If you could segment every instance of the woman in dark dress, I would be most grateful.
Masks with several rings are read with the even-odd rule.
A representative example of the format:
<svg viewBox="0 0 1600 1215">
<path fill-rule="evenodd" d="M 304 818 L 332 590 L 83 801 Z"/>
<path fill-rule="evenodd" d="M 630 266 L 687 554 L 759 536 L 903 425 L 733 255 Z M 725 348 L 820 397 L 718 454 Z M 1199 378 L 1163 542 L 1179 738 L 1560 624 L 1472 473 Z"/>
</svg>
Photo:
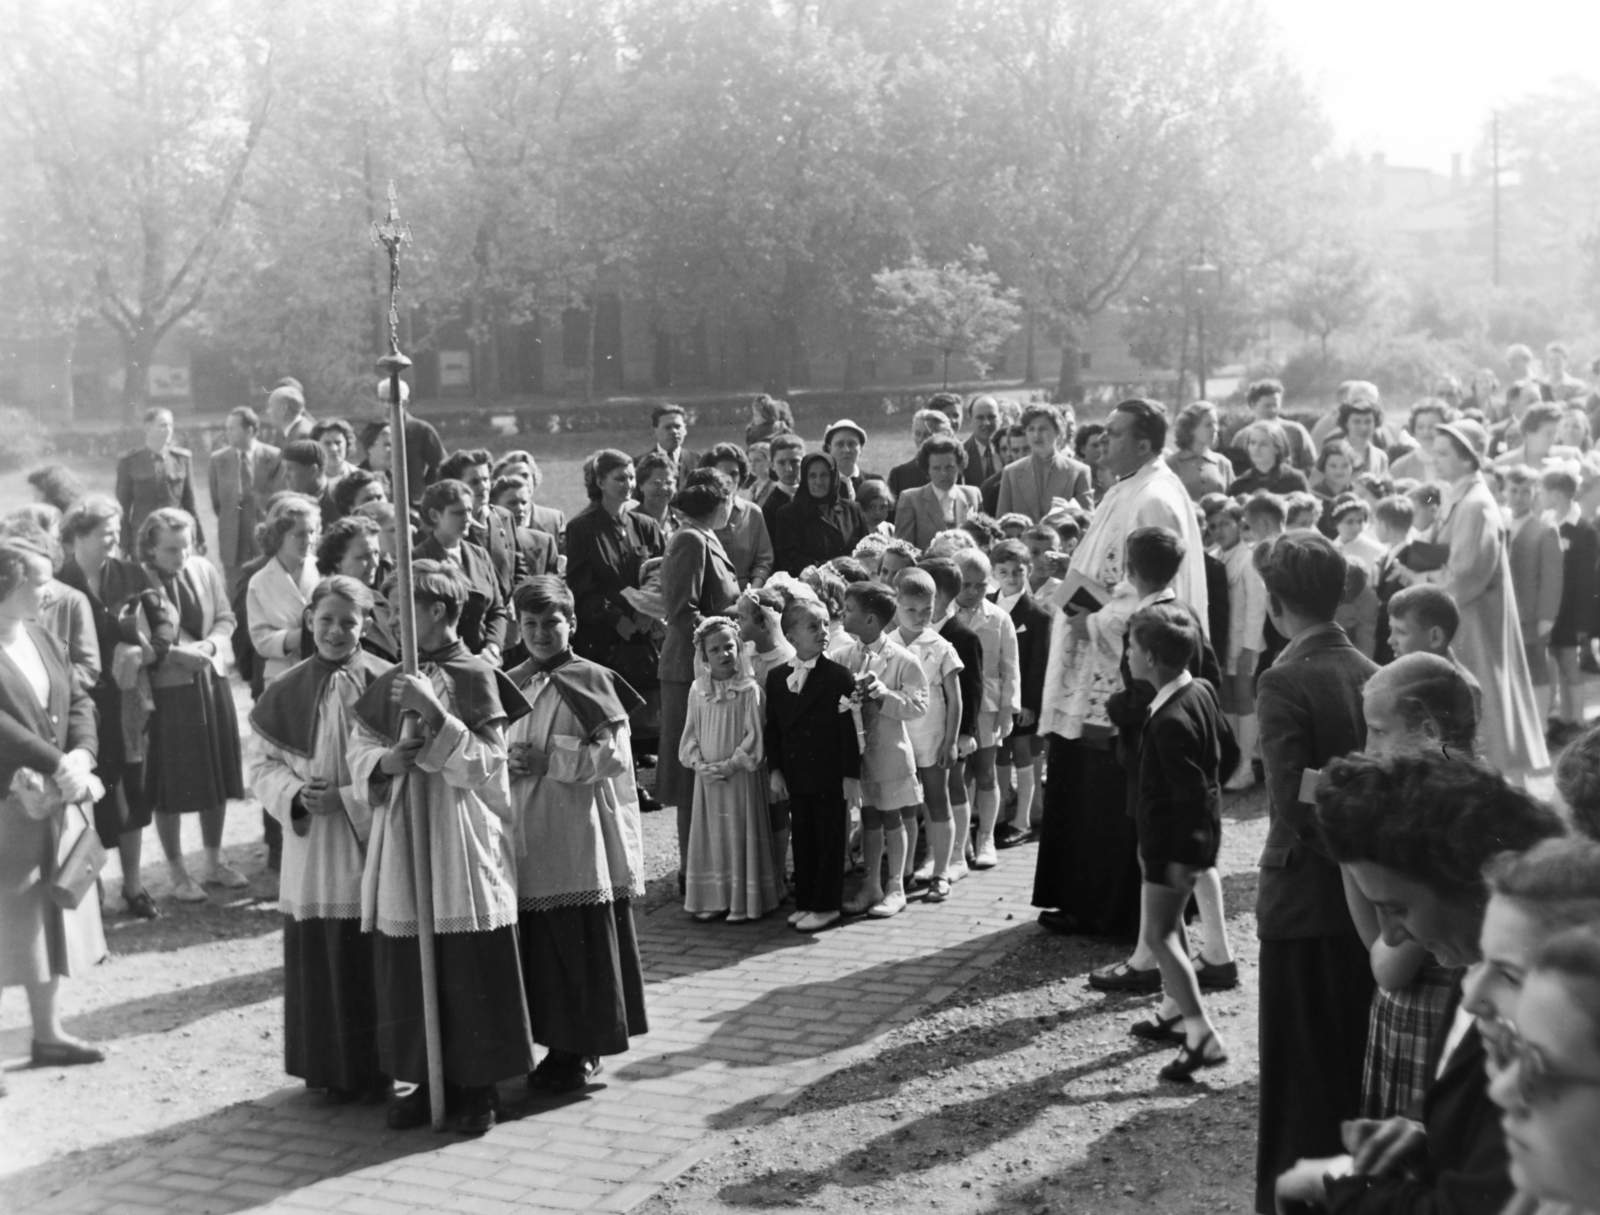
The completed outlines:
<svg viewBox="0 0 1600 1215">
<path fill-rule="evenodd" d="M 109 497 L 93 496 L 80 500 L 61 522 L 61 541 L 67 556 L 57 578 L 82 593 L 89 601 L 101 655 L 100 677 L 88 691 L 99 718 L 97 771 L 106 793 L 95 805 L 96 828 L 105 847 L 119 849 L 123 875 L 122 897 L 130 914 L 153 920 L 160 915 L 141 878 L 142 836 L 152 819 L 151 805 L 144 794 L 142 752 L 135 748 L 131 756 L 124 737 L 123 692 L 117 681 L 115 655 L 123 638 L 118 619 L 124 605 L 149 589 L 140 567 L 115 557 L 121 524 L 121 508 Z"/>
<path fill-rule="evenodd" d="M 838 493 L 838 475 L 833 459 L 821 452 L 804 457 L 794 499 L 777 511 L 774 543 L 777 569 L 798 576 L 807 566 L 823 564 L 836 557 L 852 555 L 856 544 L 867 534 L 867 527 L 860 509 L 854 501 L 840 500 Z"/>
<path fill-rule="evenodd" d="M 177 641 L 148 668 L 154 709 L 150 720 L 146 768 L 146 794 L 155 806 L 157 827 L 178 901 L 202 902 L 206 895 L 185 868 L 181 844 L 181 814 L 198 813 L 207 864 L 202 882 L 227 888 L 245 887 L 249 880 L 222 859 L 222 839 L 227 799 L 244 797 L 239 725 L 229 684 L 217 666 L 228 651 L 236 622 L 218 567 L 191 552 L 195 529 L 187 512 L 171 507 L 151 511 L 139 528 L 136 544 L 149 587 L 163 597 L 178 624 Z"/>
<path fill-rule="evenodd" d="M 663 567 L 662 595 L 665 602 L 667 629 L 658 668 L 661 685 L 662 723 L 658 762 L 657 797 L 665 804 L 677 807 L 681 875 L 692 815 L 694 773 L 679 762 L 679 747 L 685 725 L 689 693 L 694 679 L 694 632 L 707 616 L 732 615 L 740 592 L 733 564 L 716 533 L 728 523 L 734 495 L 732 480 L 714 469 L 697 469 L 671 501 L 683 521 L 669 543 Z"/>
<path fill-rule="evenodd" d="M 660 706 L 658 623 L 635 609 L 623 592 L 640 589 L 643 564 L 664 555 L 666 541 L 658 522 L 632 507 L 636 469 L 630 456 L 616 449 L 601 449 L 584 464 L 584 483 L 591 504 L 569 521 L 566 528 L 567 580 L 576 601 L 577 626 L 572 637 L 573 652 L 615 672 L 644 698 L 645 704 L 631 714 L 631 731 L 636 753 L 653 753 L 659 732 Z M 646 810 L 658 808 L 656 800 L 641 791 L 641 804 Z"/>
</svg>

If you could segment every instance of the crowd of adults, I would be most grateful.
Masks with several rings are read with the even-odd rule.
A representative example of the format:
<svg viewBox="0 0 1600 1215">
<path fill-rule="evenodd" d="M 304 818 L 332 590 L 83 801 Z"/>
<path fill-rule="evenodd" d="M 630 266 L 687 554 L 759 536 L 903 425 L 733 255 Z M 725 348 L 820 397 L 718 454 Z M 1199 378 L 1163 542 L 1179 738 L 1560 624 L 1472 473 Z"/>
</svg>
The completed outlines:
<svg viewBox="0 0 1600 1215">
<path fill-rule="evenodd" d="M 1600 451 L 1593 446 L 1600 392 L 1568 373 L 1566 348 L 1552 342 L 1537 375 L 1531 350 L 1513 345 L 1503 370 L 1441 381 L 1395 425 L 1371 382 L 1349 381 L 1310 426 L 1285 416 L 1282 385 L 1262 379 L 1243 393 L 1251 418 L 1228 435 L 1215 405 L 1121 401 L 1103 422 L 1079 426 L 1070 407 L 937 393 L 912 418 L 915 458 L 875 475 L 868 430 L 841 418 L 810 451 L 784 401 L 755 400 L 744 442 L 691 451 L 686 410 L 657 406 L 648 451 L 597 450 L 583 465 L 588 503 L 571 515 L 536 500 L 541 474 L 530 451 L 446 450 L 426 421 L 405 421 L 411 502 L 393 502 L 388 425 L 312 418 L 298 384 L 284 382 L 267 398 L 274 445 L 253 409 L 234 409 L 206 480 L 218 534 L 202 533 L 192 454 L 174 445 L 171 414 L 149 412 L 144 446 L 119 462 L 114 498 L 89 493 L 59 466 L 33 475 L 40 502 L 7 515 L 0 541 L 0 892 L 0 985 L 27 987 L 38 1064 L 96 1062 L 100 1049 L 64 1033 L 54 1001 L 58 982 L 105 955 L 98 898 L 81 890 L 75 832 L 121 850 L 126 913 L 162 914 L 140 877 L 140 837 L 154 820 L 180 902 L 247 882 L 221 853 L 224 806 L 245 793 L 229 666 L 259 692 L 312 654 L 307 611 L 322 579 L 339 574 L 363 586 L 375 605 L 360 645 L 387 663 L 399 658 L 393 584 L 396 528 L 412 528 L 417 556 L 457 570 L 467 589 L 457 631 L 470 652 L 503 669 L 528 659 L 514 620 L 517 588 L 542 573 L 563 574 L 576 605 L 572 646 L 641 694 L 628 719 L 634 765 L 656 771 L 643 808 L 675 807 L 684 865 L 705 780 L 683 743 L 708 629 L 770 583 L 809 586 L 836 636 L 914 569 L 912 600 L 956 559 L 941 616 L 971 618 L 982 672 L 962 693 L 992 718 L 936 765 L 956 769 L 944 811 L 970 794 L 980 814 L 961 819 L 947 868 L 901 858 L 930 901 L 1004 849 L 1037 839 L 1034 900 L 1046 929 L 1134 939 L 1128 959 L 1089 977 L 1097 989 L 1165 995 L 1135 1034 L 1184 1046 L 1162 1076 L 1179 1082 L 1227 1060 L 1198 993 L 1237 984 L 1215 865 L 1221 784 L 1236 792 L 1264 781 L 1271 819 L 1257 897 L 1261 1070 L 1256 1209 L 1362 1211 L 1600 1210 L 1600 731 L 1584 731 L 1582 683 L 1600 627 Z M 1191 813 L 1200 839 L 1153 847 L 1152 772 L 1139 740 L 1184 689 L 1203 682 L 1215 693 L 1223 741 Z M 987 591 L 1028 656 L 1003 675 L 977 605 Z M 199 814 L 205 865 L 191 876 L 178 840 L 182 814 Z M 1557 809 L 1526 791 L 1559 748 Z M 1200 915 L 1199 958 L 1191 968 L 1181 915 L 1191 895 Z M 270 868 L 282 853 L 281 826 L 265 819 Z M 867 849 L 865 888 L 878 889 L 880 850 Z"/>
</svg>

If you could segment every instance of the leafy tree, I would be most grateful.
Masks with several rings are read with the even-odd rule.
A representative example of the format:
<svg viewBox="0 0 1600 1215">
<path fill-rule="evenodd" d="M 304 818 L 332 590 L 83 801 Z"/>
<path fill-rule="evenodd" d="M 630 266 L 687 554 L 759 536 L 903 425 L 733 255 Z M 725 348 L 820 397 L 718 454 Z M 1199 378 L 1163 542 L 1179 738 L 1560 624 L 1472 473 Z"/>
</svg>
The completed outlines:
<svg viewBox="0 0 1600 1215">
<path fill-rule="evenodd" d="M 86 260 L 96 311 L 121 338 L 125 363 L 124 416 L 131 419 L 148 396 L 148 368 L 160 339 L 200 305 L 230 248 L 234 217 L 274 99 L 272 17 L 235 0 L 64 0 L 46 5 L 14 6 L 0 40 L 0 118 L 13 138 L 26 143 L 31 164 L 45 184 L 52 219 Z"/>
<path fill-rule="evenodd" d="M 1306 258 L 1290 275 L 1284 299 L 1283 314 L 1295 326 L 1318 340 L 1324 364 L 1328 357 L 1329 341 L 1335 333 L 1355 329 L 1368 319 L 1379 299 L 1379 288 L 1376 270 L 1364 253 L 1349 243 L 1330 243 Z"/>
<path fill-rule="evenodd" d="M 874 320 L 889 341 L 911 348 L 932 348 L 941 352 L 943 384 L 948 387 L 950 358 L 955 354 L 968 361 L 980 377 L 988 374 L 989 360 L 1018 329 L 1021 309 L 1015 291 L 1002 288 L 999 277 L 986 269 L 987 255 L 980 246 L 968 249 L 966 263 L 952 262 L 930 267 L 919 255 L 901 270 L 886 269 L 873 276 L 878 302 L 871 308 Z"/>
</svg>

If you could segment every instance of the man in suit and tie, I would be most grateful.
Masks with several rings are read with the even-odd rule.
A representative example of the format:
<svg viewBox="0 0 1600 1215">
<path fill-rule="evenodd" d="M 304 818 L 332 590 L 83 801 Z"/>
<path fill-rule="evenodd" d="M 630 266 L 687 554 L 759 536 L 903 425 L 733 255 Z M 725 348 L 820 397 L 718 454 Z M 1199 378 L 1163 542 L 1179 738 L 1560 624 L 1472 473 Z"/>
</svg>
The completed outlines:
<svg viewBox="0 0 1600 1215">
<path fill-rule="evenodd" d="M 518 542 L 516 525 L 507 509 L 490 504 L 492 457 L 486 449 L 463 449 L 450 454 L 440 466 L 440 479 L 460 481 L 471 490 L 473 499 L 466 539 L 488 554 L 504 599 L 508 604 L 516 586 L 525 575 L 521 567 L 521 547 Z"/>
<path fill-rule="evenodd" d="M 1275 1180 L 1302 1158 L 1337 1156 L 1342 1150 L 1341 1121 L 1358 1116 L 1373 977 L 1368 953 L 1350 917 L 1339 865 L 1325 852 L 1316 827 L 1314 806 L 1302 799 L 1303 778 L 1336 758 L 1365 748 L 1362 687 L 1378 667 L 1358 651 L 1334 620 L 1345 588 L 1345 558 L 1321 533 L 1301 528 L 1260 544 L 1253 559 L 1267 589 L 1269 620 L 1288 642 L 1274 664 L 1260 674 L 1256 711 L 1269 797 L 1269 829 L 1261 859 L 1256 911 L 1260 943 L 1260 1101 L 1255 1210 L 1273 1215 Z"/>
<path fill-rule="evenodd" d="M 931 435 L 918 448 L 917 460 L 928 479 L 928 484 L 910 490 L 899 497 L 895 520 L 896 534 L 920 550 L 926 549 L 936 534 L 947 529 L 960 527 L 980 507 L 980 494 L 975 486 L 958 484 L 966 458 L 964 447 L 951 433 Z"/>
<path fill-rule="evenodd" d="M 914 453 L 913 458 L 891 469 L 887 481 L 890 489 L 897 499 L 910 490 L 926 485 L 928 481 L 928 476 L 919 458 Z M 946 414 L 936 409 L 921 409 L 913 415 L 912 434 L 915 447 L 919 450 L 924 440 L 934 434 L 953 434 L 953 428 Z"/>
<path fill-rule="evenodd" d="M 686 483 L 689 475 L 700 466 L 700 455 L 685 446 L 688 427 L 686 411 L 677 404 L 663 404 L 652 409 L 650 421 L 656 437 L 656 445 L 652 450 L 672 461 L 677 466 L 677 482 L 680 486 Z M 649 452 L 644 452 L 634 459 L 637 466 Z"/>
<path fill-rule="evenodd" d="M 218 519 L 217 556 L 222 565 L 230 600 L 237 590 L 241 567 L 258 555 L 254 532 L 265 516 L 265 504 L 278 474 L 279 448 L 258 441 L 259 419 L 254 410 L 244 405 L 229 412 L 225 425 L 226 445 L 211 454 L 208 476 L 210 500 Z"/>
<path fill-rule="evenodd" d="M 1551 680 L 1547 650 L 1560 609 L 1564 582 L 1564 561 L 1560 530 L 1538 511 L 1539 475 L 1525 465 L 1516 465 L 1506 472 L 1506 499 L 1511 515 L 1508 530 L 1509 559 L 1521 626 L 1522 640 L 1542 719 L 1549 719 L 1551 706 Z"/>
<path fill-rule="evenodd" d="M 194 518 L 195 550 L 202 554 L 206 551 L 203 533 L 198 515 L 192 473 L 192 452 L 172 443 L 175 427 L 171 410 L 152 406 L 144 415 L 145 447 L 123 454 L 117 465 L 115 495 L 123 511 L 121 544 L 124 554 L 135 553 L 134 538 L 145 518 L 155 509 L 178 506 Z"/>
<path fill-rule="evenodd" d="M 995 396 L 985 395 L 974 400 L 969 411 L 973 429 L 965 444 L 967 460 L 963 478 L 965 483 L 981 487 L 991 478 L 999 474 L 1006 462 L 998 445 L 1001 416 L 999 404 Z"/>
</svg>

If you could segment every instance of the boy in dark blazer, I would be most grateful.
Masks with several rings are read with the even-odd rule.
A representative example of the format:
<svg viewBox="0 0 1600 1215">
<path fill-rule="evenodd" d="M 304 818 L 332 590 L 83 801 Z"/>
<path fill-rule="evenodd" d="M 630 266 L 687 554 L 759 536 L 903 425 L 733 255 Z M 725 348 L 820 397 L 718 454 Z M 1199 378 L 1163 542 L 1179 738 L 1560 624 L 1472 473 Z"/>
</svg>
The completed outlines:
<svg viewBox="0 0 1600 1215">
<path fill-rule="evenodd" d="M 790 802 L 796 912 L 788 920 L 800 932 L 816 932 L 841 920 L 848 817 L 847 798 L 859 795 L 860 751 L 852 714 L 840 711 L 840 702 L 854 692 L 855 680 L 846 668 L 826 657 L 829 616 L 821 602 L 801 599 L 787 604 L 780 619 L 784 634 L 796 652 L 793 662 L 770 670 L 766 681 L 767 707 L 765 743 L 772 799 Z"/>
<path fill-rule="evenodd" d="M 1017 637 L 1021 710 L 1008 739 L 1001 744 L 996 763 L 1003 769 L 1014 768 L 1016 775 L 1015 809 L 1010 820 L 996 828 L 996 848 L 1009 848 L 1032 840 L 1030 823 L 1035 803 L 1040 797 L 1045 753 L 1037 731 L 1050 641 L 1051 615 L 1039 606 L 1028 589 L 1033 559 L 1026 544 L 1018 540 L 1006 540 L 991 549 L 992 572 L 999 586 L 993 600 L 1009 612 Z M 1001 787 L 1010 790 L 1009 773 L 1001 772 Z"/>
<path fill-rule="evenodd" d="M 954 843 L 947 875 L 952 883 L 969 875 L 967 860 L 971 830 L 971 806 L 967 792 L 965 759 L 976 749 L 977 716 L 982 700 L 983 650 L 977 633 L 960 620 L 950 608 L 962 587 L 961 574 L 954 561 L 948 558 L 928 558 L 917 566 L 930 575 L 935 585 L 934 621 L 943 621 L 938 627 L 939 635 L 951 644 L 964 665 L 958 679 L 962 700 L 962 712 L 958 732 L 958 761 L 950 766 L 949 789 Z"/>
<path fill-rule="evenodd" d="M 1239 749 L 1212 685 L 1190 673 L 1202 636 L 1193 612 L 1185 606 L 1171 601 L 1144 608 L 1134 615 L 1129 626 L 1128 665 L 1132 678 L 1153 691 L 1142 733 L 1132 797 L 1143 881 L 1141 933 L 1160 970 L 1165 997 L 1153 1020 L 1135 1025 L 1133 1033 L 1154 1040 L 1181 1040 L 1180 1054 L 1159 1073 L 1164 1080 L 1189 1081 L 1196 1070 L 1225 1064 L 1229 1055 L 1205 1012 L 1198 979 L 1183 936 L 1183 916 L 1199 876 L 1215 868 L 1221 837 L 1221 784 L 1239 762 Z"/>
<path fill-rule="evenodd" d="M 1270 828 L 1261 860 L 1256 912 L 1260 942 L 1260 1112 L 1256 1183 L 1256 1211 L 1274 1215 L 1276 1178 L 1303 1158 L 1337 1156 L 1342 1150 L 1341 1121 L 1358 1116 L 1373 975 L 1368 954 L 1349 914 L 1339 865 L 1321 848 L 1312 805 L 1301 797 L 1304 774 L 1365 746 L 1362 688 L 1378 666 L 1360 653 L 1333 619 L 1345 592 L 1345 558 L 1321 533 L 1301 528 L 1260 544 L 1253 558 L 1267 588 L 1269 618 L 1287 643 L 1275 663 L 1261 673 L 1256 694 L 1260 739 L 1269 797 Z"/>
</svg>

